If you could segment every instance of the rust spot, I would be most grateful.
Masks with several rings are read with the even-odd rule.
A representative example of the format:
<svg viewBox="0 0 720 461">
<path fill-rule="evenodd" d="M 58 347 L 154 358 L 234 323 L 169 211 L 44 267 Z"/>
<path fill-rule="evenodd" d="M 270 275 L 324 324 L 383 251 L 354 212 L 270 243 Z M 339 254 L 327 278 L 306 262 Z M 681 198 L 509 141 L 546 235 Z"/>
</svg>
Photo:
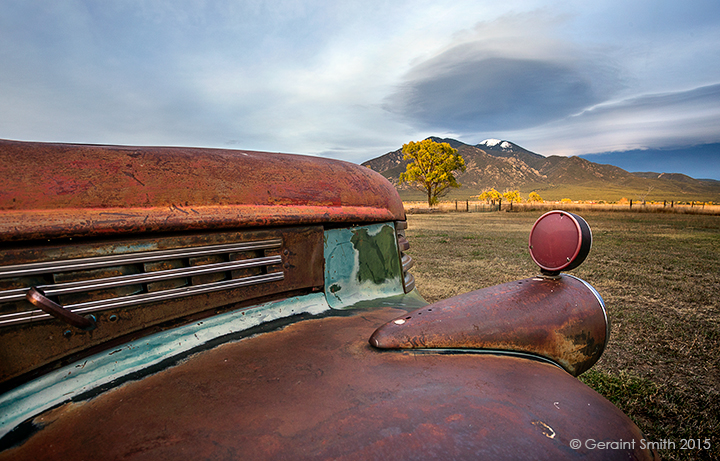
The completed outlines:
<svg viewBox="0 0 720 461">
<path fill-rule="evenodd" d="M 548 425 L 541 421 L 532 421 L 531 424 L 532 424 L 540 429 L 543 434 L 547 437 L 551 439 L 554 439 L 556 435 L 555 431 Z"/>
</svg>

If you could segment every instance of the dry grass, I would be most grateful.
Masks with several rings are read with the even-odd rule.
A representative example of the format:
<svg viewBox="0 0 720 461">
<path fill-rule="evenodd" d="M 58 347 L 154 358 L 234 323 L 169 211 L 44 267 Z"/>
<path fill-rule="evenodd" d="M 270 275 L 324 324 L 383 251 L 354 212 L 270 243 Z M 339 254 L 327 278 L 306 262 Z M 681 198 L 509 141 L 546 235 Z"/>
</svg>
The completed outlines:
<svg viewBox="0 0 720 461">
<path fill-rule="evenodd" d="M 686 214 L 589 212 L 582 213 L 593 230 L 594 244 L 587 261 L 572 273 L 593 284 L 605 299 L 612 327 L 610 343 L 600 363 L 580 378 L 611 400 L 635 421 L 651 441 L 673 440 L 679 448 L 681 438 L 711 439 L 712 449 L 708 451 L 665 450 L 660 452 L 662 459 L 720 459 L 720 216 Z M 543 211 L 522 213 L 458 213 L 412 214 L 408 216 L 411 254 L 416 263 L 413 270 L 420 292 L 431 302 L 468 291 L 533 275 L 537 272 L 527 250 L 528 231 Z"/>
</svg>

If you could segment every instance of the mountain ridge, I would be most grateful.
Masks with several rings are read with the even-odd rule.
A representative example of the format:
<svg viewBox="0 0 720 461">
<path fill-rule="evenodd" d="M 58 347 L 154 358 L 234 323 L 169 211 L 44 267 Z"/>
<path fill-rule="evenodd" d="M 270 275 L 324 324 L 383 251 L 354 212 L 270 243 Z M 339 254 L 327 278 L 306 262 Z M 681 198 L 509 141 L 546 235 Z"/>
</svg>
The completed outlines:
<svg viewBox="0 0 720 461">
<path fill-rule="evenodd" d="M 605 152 L 579 155 L 581 157 L 594 162 L 605 164 L 611 164 L 632 172 L 646 172 L 650 169 L 662 173 L 684 174 L 698 180 L 710 179 L 716 181 L 720 180 L 720 143 L 708 143 L 704 144 L 697 144 L 681 147 L 655 148 L 637 149 L 618 152 Z"/>
<path fill-rule="evenodd" d="M 637 200 L 720 201 L 720 181 L 695 179 L 679 173 L 632 173 L 616 166 L 596 163 L 582 157 L 543 156 L 506 140 L 487 139 L 475 145 L 470 145 L 454 139 L 431 136 L 432 141 L 449 143 L 465 159 L 466 171 L 456 175 L 461 187 L 450 192 L 449 199 L 465 199 L 491 188 L 501 191 L 518 189 L 523 193 L 536 192 L 549 201 L 564 198 L 576 200 L 598 200 L 615 201 L 624 198 Z M 367 161 L 361 164 L 380 173 L 392 182 L 406 201 L 420 194 L 407 184 L 399 184 L 399 176 L 407 166 L 401 148 Z"/>
</svg>

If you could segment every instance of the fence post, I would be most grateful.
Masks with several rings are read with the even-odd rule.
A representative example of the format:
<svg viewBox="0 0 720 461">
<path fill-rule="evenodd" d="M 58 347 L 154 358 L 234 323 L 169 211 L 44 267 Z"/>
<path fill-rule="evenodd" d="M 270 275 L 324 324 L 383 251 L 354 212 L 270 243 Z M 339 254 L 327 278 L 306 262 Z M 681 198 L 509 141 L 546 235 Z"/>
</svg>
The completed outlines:
<svg viewBox="0 0 720 461">
<path fill-rule="evenodd" d="M 469 200 L 466 200 L 466 212 L 469 212 Z"/>
<path fill-rule="evenodd" d="M 632 206 L 632 198 L 629 202 L 629 207 L 631 210 Z"/>
</svg>

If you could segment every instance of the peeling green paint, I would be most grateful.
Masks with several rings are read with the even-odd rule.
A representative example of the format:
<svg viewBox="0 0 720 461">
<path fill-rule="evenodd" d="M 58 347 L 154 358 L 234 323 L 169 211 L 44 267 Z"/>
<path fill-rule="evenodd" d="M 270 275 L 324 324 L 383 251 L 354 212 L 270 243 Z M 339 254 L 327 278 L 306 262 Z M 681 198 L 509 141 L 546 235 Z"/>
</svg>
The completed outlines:
<svg viewBox="0 0 720 461">
<path fill-rule="evenodd" d="M 395 230 L 389 226 L 384 226 L 376 235 L 371 236 L 366 228 L 351 229 L 353 235 L 351 242 L 358 253 L 359 259 L 359 265 L 357 273 L 357 281 L 361 283 L 367 279 L 379 285 L 389 279 L 393 279 L 400 271 L 400 264 L 396 242 Z"/>
<path fill-rule="evenodd" d="M 329 305 L 336 309 L 350 308 L 363 301 L 386 297 L 404 293 L 402 282 L 402 272 L 400 264 L 394 223 L 384 223 L 350 228 L 328 229 L 325 233 L 325 291 Z"/>
</svg>

